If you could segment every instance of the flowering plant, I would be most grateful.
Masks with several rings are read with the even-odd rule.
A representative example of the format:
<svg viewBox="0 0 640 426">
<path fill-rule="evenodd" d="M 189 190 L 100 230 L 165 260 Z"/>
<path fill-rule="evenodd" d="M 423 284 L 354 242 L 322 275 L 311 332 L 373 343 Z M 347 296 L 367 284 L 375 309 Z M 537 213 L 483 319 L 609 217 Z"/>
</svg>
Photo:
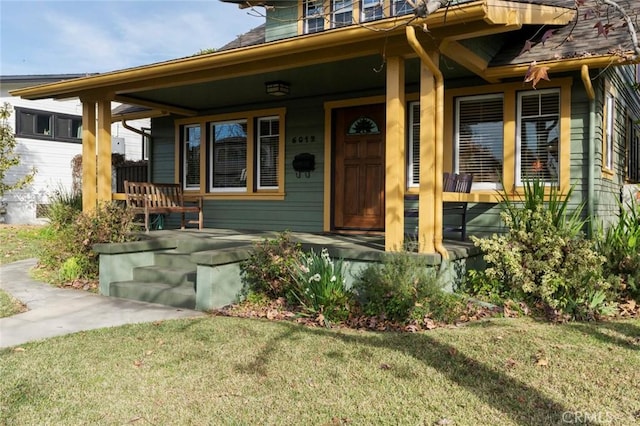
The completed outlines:
<svg viewBox="0 0 640 426">
<path fill-rule="evenodd" d="M 330 257 L 327 249 L 323 248 L 319 255 L 313 250 L 303 255 L 293 274 L 295 282 L 293 296 L 309 314 L 322 315 L 325 322 L 345 320 L 348 316 L 351 292 L 347 289 L 344 274 L 344 262 L 340 260 L 334 262 Z"/>
</svg>

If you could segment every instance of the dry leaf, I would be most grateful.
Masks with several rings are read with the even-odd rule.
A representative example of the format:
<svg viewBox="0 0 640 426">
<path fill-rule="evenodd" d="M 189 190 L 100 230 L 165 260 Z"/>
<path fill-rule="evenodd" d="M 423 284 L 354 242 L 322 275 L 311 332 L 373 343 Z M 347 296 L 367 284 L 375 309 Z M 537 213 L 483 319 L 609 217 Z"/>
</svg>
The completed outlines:
<svg viewBox="0 0 640 426">
<path fill-rule="evenodd" d="M 143 365 L 143 361 L 141 360 L 135 360 L 134 362 L 134 366 L 137 367 L 142 367 Z"/>
<path fill-rule="evenodd" d="M 547 359 L 545 358 L 539 358 L 538 360 L 537 358 L 535 365 L 537 366 L 544 367 L 548 367 L 549 365 L 549 363 Z"/>
<path fill-rule="evenodd" d="M 532 82 L 532 87 L 535 89 L 539 81 L 542 80 L 550 81 L 547 73 L 550 68 L 546 66 L 538 66 L 536 61 L 533 61 L 529 66 L 528 70 L 525 76 L 524 82 Z"/>
<path fill-rule="evenodd" d="M 379 368 L 383 370 L 387 370 L 391 369 L 391 366 L 390 365 L 386 363 L 381 363 L 383 364 L 380 364 Z"/>
<path fill-rule="evenodd" d="M 517 364 L 517 363 L 514 359 L 510 358 L 508 358 L 505 363 L 505 367 L 508 369 L 510 369 L 516 366 Z"/>
<path fill-rule="evenodd" d="M 17 347 L 12 350 L 15 352 L 25 352 L 25 349 L 21 347 Z"/>
</svg>

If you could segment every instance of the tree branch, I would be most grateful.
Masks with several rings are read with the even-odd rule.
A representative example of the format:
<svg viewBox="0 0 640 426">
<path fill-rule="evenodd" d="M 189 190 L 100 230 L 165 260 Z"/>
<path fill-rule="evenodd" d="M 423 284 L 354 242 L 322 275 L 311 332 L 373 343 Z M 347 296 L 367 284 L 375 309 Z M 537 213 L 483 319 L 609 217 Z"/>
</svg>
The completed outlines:
<svg viewBox="0 0 640 426">
<path fill-rule="evenodd" d="M 640 59 L 640 44 L 638 40 L 638 36 L 635 27 L 631 18 L 624 8 L 621 7 L 616 1 L 612 0 L 600 0 L 605 4 L 609 5 L 618 11 L 622 16 L 625 21 L 626 21 L 633 45 L 634 56 L 633 56 L 632 60 L 636 61 Z"/>
</svg>

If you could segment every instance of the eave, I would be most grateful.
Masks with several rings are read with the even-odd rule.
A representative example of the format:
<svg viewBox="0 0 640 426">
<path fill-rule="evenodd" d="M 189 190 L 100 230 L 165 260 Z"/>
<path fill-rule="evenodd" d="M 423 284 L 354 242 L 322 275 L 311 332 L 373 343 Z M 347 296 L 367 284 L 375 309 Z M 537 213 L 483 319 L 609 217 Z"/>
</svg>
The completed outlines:
<svg viewBox="0 0 640 426">
<path fill-rule="evenodd" d="M 79 97 L 83 99 L 114 99 L 118 96 L 145 89 L 176 86 L 197 82 L 203 82 L 255 73 L 247 70 L 246 64 L 254 64 L 253 69 L 272 70 L 284 69 L 296 66 L 327 62 L 340 58 L 355 57 L 373 53 L 380 53 L 381 45 L 370 41 L 403 37 L 405 25 L 410 22 L 426 28 L 438 37 L 449 37 L 453 40 L 459 40 L 479 34 L 488 34 L 512 30 L 525 24 L 540 25 L 564 25 L 575 17 L 573 10 L 549 6 L 494 0 L 483 0 L 463 4 L 440 10 L 425 18 L 414 19 L 410 16 L 380 20 L 363 26 L 352 26 L 243 48 L 184 58 L 60 82 L 14 90 L 10 94 L 28 99 Z M 466 65 L 489 81 L 496 78 L 476 56 L 470 59 Z M 400 54 L 411 54 L 409 47 L 391 43 Z M 171 112 L 170 106 L 158 105 L 159 109 Z M 183 115 L 191 115 L 193 111 L 175 111 Z"/>
</svg>

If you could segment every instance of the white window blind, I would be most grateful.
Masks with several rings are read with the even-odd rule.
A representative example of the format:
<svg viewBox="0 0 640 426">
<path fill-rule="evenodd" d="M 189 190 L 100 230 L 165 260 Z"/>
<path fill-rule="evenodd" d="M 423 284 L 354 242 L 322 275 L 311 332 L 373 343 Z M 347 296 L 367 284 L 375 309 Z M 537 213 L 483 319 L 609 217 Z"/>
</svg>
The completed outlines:
<svg viewBox="0 0 640 426">
<path fill-rule="evenodd" d="M 200 141 L 201 131 L 199 125 L 189 125 L 184 127 L 183 144 L 183 181 L 185 189 L 198 189 L 200 182 Z"/>
<path fill-rule="evenodd" d="M 212 158 L 210 175 L 211 191 L 223 192 L 226 191 L 246 191 L 247 145 L 247 120 L 234 120 L 236 121 L 219 122 L 215 122 L 210 125 L 211 154 Z"/>
<path fill-rule="evenodd" d="M 361 5 L 361 18 L 362 22 L 364 22 L 379 19 L 383 17 L 383 0 L 362 0 Z"/>
<path fill-rule="evenodd" d="M 280 123 L 278 117 L 265 117 L 258 119 L 258 131 L 257 144 L 258 160 L 257 175 L 258 189 L 278 189 L 278 169 L 279 147 Z"/>
<path fill-rule="evenodd" d="M 486 95 L 462 97 L 456 99 L 455 147 L 454 156 L 454 170 L 459 173 L 473 173 L 473 189 L 496 189 L 500 187 L 500 179 L 503 169 L 504 126 L 503 94 Z"/>
<path fill-rule="evenodd" d="M 518 111 L 516 157 L 516 184 L 521 185 L 524 180 L 536 179 L 553 184 L 559 184 L 559 150 L 560 122 L 560 95 L 558 89 L 550 89 L 522 92 L 518 93 Z"/>
<path fill-rule="evenodd" d="M 353 11 L 352 0 L 332 0 L 332 27 L 336 28 L 346 26 L 352 24 L 352 19 Z"/>
<path fill-rule="evenodd" d="M 409 127 L 408 132 L 409 136 L 408 157 L 408 171 L 407 169 L 408 186 L 413 187 L 419 187 L 420 155 L 420 106 L 419 102 L 412 102 L 409 106 Z"/>
<path fill-rule="evenodd" d="M 323 6 L 323 0 L 306 0 L 303 7 L 304 19 L 304 34 L 313 33 L 321 31 L 324 29 Z"/>
</svg>

